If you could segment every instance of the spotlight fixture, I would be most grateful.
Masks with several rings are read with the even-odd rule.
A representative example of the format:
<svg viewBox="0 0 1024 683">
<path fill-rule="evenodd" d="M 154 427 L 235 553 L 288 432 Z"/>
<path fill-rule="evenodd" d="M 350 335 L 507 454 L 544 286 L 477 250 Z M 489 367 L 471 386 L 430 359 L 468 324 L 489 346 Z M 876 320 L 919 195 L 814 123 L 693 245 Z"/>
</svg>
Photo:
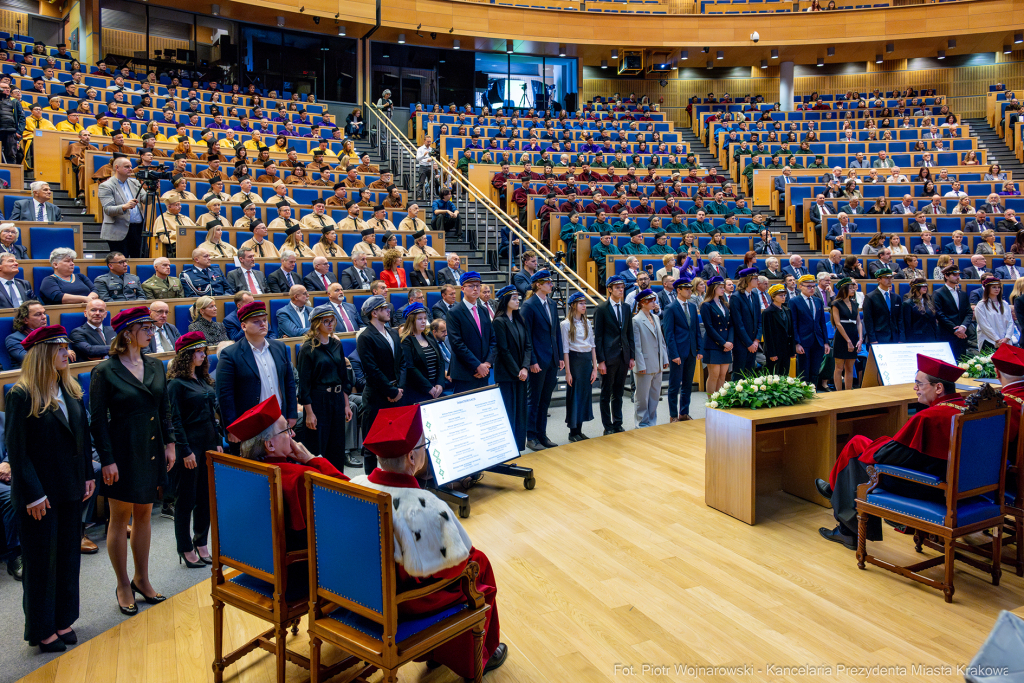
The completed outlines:
<svg viewBox="0 0 1024 683">
<path fill-rule="evenodd" d="M 565 57 L 566 55 L 566 50 L 565 46 L 560 44 L 558 47 L 558 56 L 561 57 Z"/>
<path fill-rule="evenodd" d="M 957 47 L 957 43 L 956 39 L 949 39 L 947 43 L 947 48 L 949 49 L 953 49 Z"/>
<path fill-rule="evenodd" d="M 713 68 L 713 62 L 710 60 L 709 59 L 706 63 L 706 68 L 709 70 Z"/>
<path fill-rule="evenodd" d="M 216 4 L 212 4 L 211 7 L 211 12 L 213 16 L 219 16 L 220 14 L 220 5 Z"/>
<path fill-rule="evenodd" d="M 818 59 L 817 57 L 817 67 L 822 67 L 824 64 L 824 59 L 819 57 Z"/>
<path fill-rule="evenodd" d="M 449 30 L 449 34 L 452 34 L 454 31 L 454 27 L 453 27 Z"/>
<path fill-rule="evenodd" d="M 885 47 L 886 54 L 887 53 L 893 53 L 894 51 L 894 43 L 887 43 Z"/>
<path fill-rule="evenodd" d="M 778 59 L 779 57 L 779 50 L 777 49 L 772 49 L 770 55 L 772 59 Z"/>
<path fill-rule="evenodd" d="M 422 27 L 422 23 L 421 23 L 416 26 L 417 30 L 420 30 Z"/>
<path fill-rule="evenodd" d="M 460 50 L 461 48 L 460 40 L 456 39 L 453 42 L 453 49 L 456 50 Z"/>
<path fill-rule="evenodd" d="M 706 54 L 710 52 L 710 48 L 708 47 L 703 47 L 701 51 Z"/>
<path fill-rule="evenodd" d="M 302 13 L 303 13 L 305 8 L 303 7 L 305 6 L 301 6 L 299 12 Z"/>
<path fill-rule="evenodd" d="M 406 41 L 404 33 L 400 33 L 398 36 L 398 44 L 405 44 Z"/>
<path fill-rule="evenodd" d="M 836 53 L 836 48 L 833 46 L 831 46 L 827 48 L 827 56 L 832 57 L 834 57 Z"/>
<path fill-rule="evenodd" d="M 612 49 L 611 52 L 611 59 L 616 60 L 617 60 L 619 56 L 619 52 L 618 49 Z"/>
<path fill-rule="evenodd" d="M 724 58 L 724 51 L 720 50 L 716 52 L 716 59 L 719 60 L 723 60 Z"/>
<path fill-rule="evenodd" d="M 276 19 L 276 25 L 279 27 L 284 27 L 285 25 L 285 17 L 279 15 Z"/>
<path fill-rule="evenodd" d="M 1012 49 L 1011 45 L 1004 45 L 1003 48 L 1003 54 L 1010 54 L 1012 53 Z"/>
<path fill-rule="evenodd" d="M 680 52 L 680 60 L 688 60 L 688 50 L 684 50 Z"/>
<path fill-rule="evenodd" d="M 767 69 L 768 65 L 768 61 L 765 59 L 761 59 L 760 64 L 761 69 Z"/>
<path fill-rule="evenodd" d="M 608 64 L 607 60 L 601 60 L 601 69 L 606 69 L 608 68 Z"/>
<path fill-rule="evenodd" d="M 1015 33 L 1014 36 L 1013 42 L 1016 44 L 1024 43 L 1024 33 Z"/>
<path fill-rule="evenodd" d="M 937 54 L 937 60 L 941 60 L 945 59 L 946 55 L 945 51 L 943 50 L 939 50 Z"/>
<path fill-rule="evenodd" d="M 335 20 L 338 20 L 340 16 L 340 12 L 335 14 Z"/>
<path fill-rule="evenodd" d="M 875 64 L 879 64 L 883 63 L 884 59 L 882 54 L 877 54 L 875 57 Z"/>
<path fill-rule="evenodd" d="M 338 36 L 345 36 L 346 34 L 346 29 L 344 25 L 339 25 L 338 28 Z"/>
<path fill-rule="evenodd" d="M 511 55 L 514 51 L 514 45 L 513 40 L 507 38 L 506 43 L 506 53 Z"/>
<path fill-rule="evenodd" d="M 446 63 L 445 57 L 441 56 L 438 61 L 439 61 L 440 64 L 442 64 Z"/>
<path fill-rule="evenodd" d="M 436 40 L 437 36 L 437 33 L 435 32 L 430 32 L 430 36 L 431 40 Z"/>
</svg>

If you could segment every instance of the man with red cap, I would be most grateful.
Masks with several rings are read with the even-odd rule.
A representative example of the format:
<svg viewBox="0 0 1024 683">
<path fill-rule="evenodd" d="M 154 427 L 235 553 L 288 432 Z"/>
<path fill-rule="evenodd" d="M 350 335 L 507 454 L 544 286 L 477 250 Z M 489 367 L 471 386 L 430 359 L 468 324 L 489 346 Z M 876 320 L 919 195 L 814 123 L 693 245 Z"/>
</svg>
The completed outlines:
<svg viewBox="0 0 1024 683">
<path fill-rule="evenodd" d="M 1008 455 L 1012 464 L 1017 452 L 1020 420 L 1024 407 L 1024 349 L 1007 343 L 999 346 L 991 358 L 1001 385 L 1001 390 L 1005 403 L 1010 409 L 1010 436 L 1008 448 Z M 1017 507 L 1020 507 L 1020 501 L 1024 496 L 1020 474 L 1007 471 L 1006 492 L 1015 495 L 1018 501 Z"/>
<path fill-rule="evenodd" d="M 240 455 L 244 458 L 276 465 L 281 469 L 285 513 L 287 518 L 286 541 L 289 550 L 305 548 L 307 544 L 305 514 L 305 490 L 302 475 L 307 471 L 315 471 L 322 474 L 347 481 L 348 477 L 339 471 L 325 458 L 311 455 L 306 448 L 294 440 L 294 433 L 282 413 L 276 396 L 272 396 L 244 413 L 227 427 L 227 431 L 241 442 Z"/>
<path fill-rule="evenodd" d="M 480 566 L 477 587 L 491 608 L 487 613 L 482 658 L 484 674 L 501 666 L 507 657 L 507 646 L 500 642 L 500 630 L 496 604 L 496 588 L 493 570 L 486 555 L 474 547 L 468 535 L 449 506 L 431 493 L 420 488 L 416 475 L 422 472 L 427 464 L 429 441 L 425 440 L 419 407 L 413 406 L 381 409 L 364 440 L 364 446 L 376 455 L 379 466 L 369 474 L 355 477 L 353 483 L 391 494 L 393 510 L 392 519 L 396 549 L 397 592 L 412 590 L 432 580 L 457 576 L 471 560 Z M 460 676 L 471 680 L 474 674 L 474 648 L 472 634 L 468 632 L 432 650 L 427 668 L 445 665 Z M 467 600 L 457 583 L 442 591 L 402 603 L 399 607 L 400 617 L 435 614 Z"/>
<path fill-rule="evenodd" d="M 955 382 L 965 371 L 957 366 L 919 354 L 914 389 L 920 403 L 928 407 L 915 413 L 893 437 L 881 437 L 872 441 L 861 435 L 853 436 L 842 451 L 830 474 L 830 482 L 819 479 L 815 482 L 819 492 L 831 501 L 837 525 L 834 529 L 820 528 L 819 533 L 828 540 L 840 543 L 853 551 L 857 546 L 857 523 L 856 498 L 858 485 L 869 481 L 867 466 L 878 463 L 908 468 L 945 479 L 953 418 L 963 411 L 963 401 L 956 393 Z M 891 493 L 922 499 L 944 500 L 943 491 L 904 480 L 885 477 L 885 489 Z M 878 518 L 870 518 L 868 525 L 868 540 L 881 541 L 881 526 Z"/>
</svg>

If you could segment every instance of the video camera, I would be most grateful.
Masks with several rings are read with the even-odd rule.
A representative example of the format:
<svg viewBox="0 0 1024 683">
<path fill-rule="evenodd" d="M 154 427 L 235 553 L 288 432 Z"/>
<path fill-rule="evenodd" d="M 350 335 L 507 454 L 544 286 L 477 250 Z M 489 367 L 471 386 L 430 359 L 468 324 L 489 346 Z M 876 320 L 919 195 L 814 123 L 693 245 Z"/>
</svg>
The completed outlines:
<svg viewBox="0 0 1024 683">
<path fill-rule="evenodd" d="M 148 166 L 139 166 L 135 168 L 135 178 L 148 189 L 150 186 L 155 187 L 160 180 L 170 180 L 172 176 L 171 171 L 171 166 L 167 164 L 159 164 Z"/>
</svg>

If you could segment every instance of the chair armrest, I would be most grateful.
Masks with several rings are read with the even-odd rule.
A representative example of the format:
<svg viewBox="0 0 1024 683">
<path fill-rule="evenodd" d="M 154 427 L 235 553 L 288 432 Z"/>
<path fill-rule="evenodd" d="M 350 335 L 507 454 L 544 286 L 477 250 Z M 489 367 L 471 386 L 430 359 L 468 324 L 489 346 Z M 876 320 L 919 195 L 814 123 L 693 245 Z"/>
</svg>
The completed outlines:
<svg viewBox="0 0 1024 683">
<path fill-rule="evenodd" d="M 915 482 L 921 484 L 941 489 L 945 489 L 947 484 L 938 477 L 921 472 L 916 470 L 889 465 L 877 464 L 873 466 L 879 474 L 883 474 Z"/>
<path fill-rule="evenodd" d="M 435 580 L 418 588 L 403 592 L 396 595 L 396 602 L 400 603 L 426 596 L 443 589 L 461 579 L 467 574 L 470 564 L 477 566 L 476 563 L 468 563 L 462 572 L 454 576 Z"/>
</svg>

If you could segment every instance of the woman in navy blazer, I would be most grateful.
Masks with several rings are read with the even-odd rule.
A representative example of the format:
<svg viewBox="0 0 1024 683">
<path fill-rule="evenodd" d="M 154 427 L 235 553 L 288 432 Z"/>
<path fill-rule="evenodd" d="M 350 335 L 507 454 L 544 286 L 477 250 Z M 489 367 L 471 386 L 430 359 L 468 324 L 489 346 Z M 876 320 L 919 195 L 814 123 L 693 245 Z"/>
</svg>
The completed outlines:
<svg viewBox="0 0 1024 683">
<path fill-rule="evenodd" d="M 725 383 L 729 366 L 732 361 L 734 342 L 734 330 L 730 313 L 730 305 L 725 293 L 725 283 L 722 277 L 716 276 L 708 280 L 704 301 L 701 307 L 701 316 L 704 323 L 705 334 L 704 341 L 704 355 L 709 374 L 705 390 L 710 394 L 718 390 Z"/>
</svg>

